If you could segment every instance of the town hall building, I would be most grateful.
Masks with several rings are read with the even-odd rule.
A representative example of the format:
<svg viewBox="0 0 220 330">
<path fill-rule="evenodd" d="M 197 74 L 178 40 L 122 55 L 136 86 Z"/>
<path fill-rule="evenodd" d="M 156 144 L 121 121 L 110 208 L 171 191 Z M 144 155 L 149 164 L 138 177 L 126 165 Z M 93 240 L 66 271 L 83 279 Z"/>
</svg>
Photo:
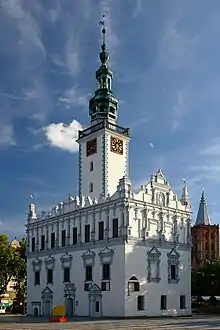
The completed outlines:
<svg viewBox="0 0 220 330">
<path fill-rule="evenodd" d="M 191 314 L 191 217 L 190 204 L 186 182 L 184 182 L 182 195 L 179 199 L 160 168 L 152 175 L 148 182 L 135 191 L 129 178 L 129 146 L 130 138 L 129 129 L 119 126 L 117 122 L 118 112 L 118 101 L 113 93 L 113 75 L 108 66 L 108 55 L 105 40 L 105 28 L 102 29 L 103 39 L 100 56 L 101 66 L 96 72 L 97 88 L 89 104 L 91 126 L 78 133 L 79 155 L 79 185 L 78 196 L 74 197 L 70 195 L 63 201 L 53 207 L 51 212 L 38 214 L 34 202 L 30 204 L 27 225 L 27 311 L 29 315 L 38 315 L 51 316 L 58 306 L 64 306 L 66 315 L 70 317 L 74 316 L 103 317 L 183 316 Z"/>
</svg>

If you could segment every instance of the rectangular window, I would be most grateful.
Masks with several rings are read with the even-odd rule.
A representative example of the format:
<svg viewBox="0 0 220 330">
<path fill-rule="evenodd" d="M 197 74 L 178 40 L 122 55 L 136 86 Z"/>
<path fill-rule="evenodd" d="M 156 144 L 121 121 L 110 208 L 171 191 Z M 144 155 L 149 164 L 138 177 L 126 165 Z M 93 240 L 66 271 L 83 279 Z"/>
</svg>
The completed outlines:
<svg viewBox="0 0 220 330">
<path fill-rule="evenodd" d="M 118 218 L 114 218 L 116 219 L 113 219 L 113 238 L 119 237 L 118 236 Z"/>
<path fill-rule="evenodd" d="M 89 192 L 93 192 L 93 183 L 90 183 L 89 186 Z"/>
<path fill-rule="evenodd" d="M 144 310 L 144 296 L 138 296 L 137 299 L 137 310 L 140 310 L 138 311 Z"/>
<path fill-rule="evenodd" d="M 104 291 L 110 291 L 110 281 L 102 281 L 101 284 L 101 290 Z"/>
<path fill-rule="evenodd" d="M 167 296 L 165 295 L 161 295 L 161 310 L 166 310 L 167 308 Z"/>
<path fill-rule="evenodd" d="M 64 270 L 64 283 L 70 282 L 70 268 L 69 267 L 65 267 Z"/>
<path fill-rule="evenodd" d="M 35 285 L 40 285 L 40 271 L 35 271 Z"/>
<path fill-rule="evenodd" d="M 186 302 L 185 295 L 180 295 L 180 309 L 185 309 L 186 307 Z"/>
<path fill-rule="evenodd" d="M 90 164 L 90 171 L 93 171 L 94 166 L 93 165 L 93 161 L 91 161 Z"/>
<path fill-rule="evenodd" d="M 55 233 L 53 233 L 55 232 L 51 233 L 51 249 L 55 248 Z"/>
<path fill-rule="evenodd" d="M 66 244 L 66 230 L 62 230 L 61 239 L 61 245 L 63 248 Z"/>
<path fill-rule="evenodd" d="M 89 291 L 91 286 L 91 283 L 87 282 L 85 282 L 84 285 L 84 291 Z"/>
<path fill-rule="evenodd" d="M 104 263 L 103 265 L 103 269 L 101 270 L 103 270 L 102 274 L 103 278 L 103 280 L 109 280 L 110 278 L 110 264 L 108 263 Z"/>
<path fill-rule="evenodd" d="M 48 269 L 47 272 L 47 284 L 53 284 L 53 270 L 52 269 Z"/>
<path fill-rule="evenodd" d="M 174 280 L 177 278 L 176 269 L 176 265 L 171 265 L 170 270 L 171 279 Z"/>
<path fill-rule="evenodd" d="M 73 230 L 73 245 L 76 245 L 77 243 L 77 227 L 74 227 Z"/>
<path fill-rule="evenodd" d="M 90 242 L 90 225 L 88 224 L 89 225 L 85 225 L 85 242 Z"/>
<path fill-rule="evenodd" d="M 35 237 L 32 237 L 32 252 L 34 252 L 36 247 L 35 244 L 36 246 L 35 241 Z"/>
<path fill-rule="evenodd" d="M 99 228 L 98 237 L 99 240 L 103 240 L 104 238 L 104 221 L 101 221 L 97 224 L 99 224 Z"/>
<path fill-rule="evenodd" d="M 92 266 L 91 265 L 87 265 L 85 269 L 85 281 L 87 282 L 88 281 L 92 281 Z"/>
<path fill-rule="evenodd" d="M 41 250 L 44 250 L 45 248 L 45 235 L 41 235 Z"/>
</svg>

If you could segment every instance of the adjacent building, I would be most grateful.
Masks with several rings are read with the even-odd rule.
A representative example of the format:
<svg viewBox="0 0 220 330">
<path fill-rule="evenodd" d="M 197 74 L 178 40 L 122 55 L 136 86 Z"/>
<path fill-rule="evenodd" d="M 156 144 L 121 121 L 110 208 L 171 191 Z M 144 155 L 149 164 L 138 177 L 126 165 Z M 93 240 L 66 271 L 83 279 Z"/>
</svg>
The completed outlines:
<svg viewBox="0 0 220 330">
<path fill-rule="evenodd" d="M 192 269 L 196 270 L 202 266 L 206 261 L 212 261 L 216 260 L 219 256 L 219 225 L 212 225 L 209 214 L 204 190 L 203 189 L 197 216 L 195 224 L 191 229 L 192 235 Z"/>
<path fill-rule="evenodd" d="M 113 74 L 108 67 L 108 56 L 105 40 L 105 29 L 103 29 L 103 42 L 100 55 L 101 67 L 96 71 L 97 89 L 89 104 L 90 126 L 79 133 L 78 139 L 79 149 L 79 191 L 76 197 L 69 196 L 65 200 L 54 206 L 51 212 L 38 215 L 34 203 L 30 203 L 27 225 L 28 260 L 27 265 L 27 308 L 30 315 L 50 315 L 60 306 L 64 306 L 67 316 L 111 317 L 187 315 L 191 315 L 191 215 L 189 197 L 185 181 L 182 195 L 179 199 L 161 169 L 151 176 L 148 182 L 135 191 L 129 178 L 129 148 L 130 136 L 129 129 L 118 125 L 118 101 L 113 93 Z"/>
</svg>

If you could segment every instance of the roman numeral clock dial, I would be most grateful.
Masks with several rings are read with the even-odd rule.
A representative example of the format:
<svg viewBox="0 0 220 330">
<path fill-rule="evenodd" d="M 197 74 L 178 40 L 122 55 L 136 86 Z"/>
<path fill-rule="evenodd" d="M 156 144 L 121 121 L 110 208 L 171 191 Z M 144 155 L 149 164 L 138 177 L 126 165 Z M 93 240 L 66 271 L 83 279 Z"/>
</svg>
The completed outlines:
<svg viewBox="0 0 220 330">
<path fill-rule="evenodd" d="M 123 140 L 120 139 L 115 137 L 111 137 L 110 145 L 111 151 L 118 154 L 123 155 Z"/>
</svg>

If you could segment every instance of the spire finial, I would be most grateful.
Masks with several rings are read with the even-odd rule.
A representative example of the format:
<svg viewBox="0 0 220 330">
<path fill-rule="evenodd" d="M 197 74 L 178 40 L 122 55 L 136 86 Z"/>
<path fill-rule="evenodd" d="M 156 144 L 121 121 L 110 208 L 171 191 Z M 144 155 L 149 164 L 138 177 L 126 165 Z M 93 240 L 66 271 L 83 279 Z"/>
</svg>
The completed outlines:
<svg viewBox="0 0 220 330">
<path fill-rule="evenodd" d="M 99 26 L 100 24 L 102 26 L 102 30 L 101 33 L 102 31 L 103 45 L 105 45 L 105 35 L 106 31 L 105 26 L 105 14 L 103 14 L 102 16 L 102 20 L 99 22 Z"/>
<path fill-rule="evenodd" d="M 104 21 L 105 17 L 105 14 L 103 14 L 102 19 L 99 23 L 102 27 L 102 43 L 101 48 L 102 50 L 100 54 L 100 59 L 102 63 L 102 64 L 106 64 L 106 62 L 107 62 L 109 58 L 108 54 L 106 50 L 107 49 L 106 45 L 105 41 L 106 43 L 105 34 L 106 36 L 105 20 Z"/>
</svg>

